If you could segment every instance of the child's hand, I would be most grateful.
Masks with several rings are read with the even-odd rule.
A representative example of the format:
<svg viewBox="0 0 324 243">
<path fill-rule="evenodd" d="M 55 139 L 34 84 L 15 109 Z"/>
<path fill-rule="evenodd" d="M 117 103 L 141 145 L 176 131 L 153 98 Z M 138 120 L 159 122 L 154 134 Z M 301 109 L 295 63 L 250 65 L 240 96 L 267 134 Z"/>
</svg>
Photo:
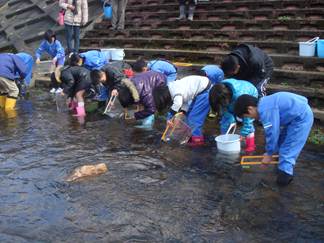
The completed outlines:
<svg viewBox="0 0 324 243">
<path fill-rule="evenodd" d="M 52 59 L 52 64 L 55 65 L 56 65 L 57 61 L 57 58 L 56 57 Z"/>
<path fill-rule="evenodd" d="M 75 7 L 73 5 L 69 5 L 66 7 L 73 11 L 75 10 Z"/>
<path fill-rule="evenodd" d="M 262 163 L 265 163 L 266 164 L 271 162 L 272 160 L 272 155 L 266 155 L 265 153 L 263 160 L 262 158 Z"/>
<path fill-rule="evenodd" d="M 167 121 L 167 126 L 172 127 L 173 127 L 174 123 L 172 119 L 168 120 Z"/>
<path fill-rule="evenodd" d="M 35 62 L 37 63 L 35 64 L 40 64 L 40 59 L 38 57 Z"/>
<path fill-rule="evenodd" d="M 118 96 L 118 92 L 117 89 L 113 89 L 111 93 L 112 96 Z"/>
</svg>

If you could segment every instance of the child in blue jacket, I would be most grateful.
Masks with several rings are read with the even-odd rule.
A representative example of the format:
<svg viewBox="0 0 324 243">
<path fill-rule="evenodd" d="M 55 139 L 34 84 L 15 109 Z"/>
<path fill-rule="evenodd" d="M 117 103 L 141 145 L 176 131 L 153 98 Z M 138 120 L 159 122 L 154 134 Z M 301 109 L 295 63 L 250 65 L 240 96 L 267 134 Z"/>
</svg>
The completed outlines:
<svg viewBox="0 0 324 243">
<path fill-rule="evenodd" d="M 225 79 L 220 83 L 213 86 L 209 94 L 209 101 L 211 108 L 221 116 L 220 125 L 222 135 L 227 131 L 231 123 L 237 123 L 234 115 L 234 103 L 241 95 L 246 94 L 251 95 L 257 98 L 258 96 L 258 92 L 255 86 L 249 82 L 241 80 L 231 79 Z M 245 152 L 251 152 L 255 150 L 254 133 L 253 119 L 249 118 L 243 118 L 243 125 L 240 130 L 241 136 L 245 138 L 246 144 Z"/>
<path fill-rule="evenodd" d="M 212 84 L 216 84 L 221 82 L 224 78 L 224 73 L 222 69 L 219 66 L 215 65 L 206 65 L 200 71 L 200 75 L 208 77 Z"/>
<path fill-rule="evenodd" d="M 55 33 L 51 30 L 47 30 L 44 35 L 44 39 L 38 49 L 37 49 L 35 54 L 36 58 L 36 63 L 39 64 L 40 62 L 40 58 L 43 53 L 43 52 L 47 52 L 53 59 L 52 60 L 53 65 L 57 67 L 65 65 L 64 64 L 65 58 L 65 54 L 64 49 L 61 44 L 59 40 L 56 39 L 56 37 Z"/>
<path fill-rule="evenodd" d="M 261 98 L 259 102 L 255 97 L 248 95 L 244 95 L 238 98 L 235 104 L 234 111 L 237 116 L 242 117 L 246 117 L 260 120 L 263 124 L 266 143 L 266 153 L 262 162 L 266 163 L 272 161 L 272 155 L 279 152 L 279 159 L 277 183 L 280 185 L 287 185 L 293 180 L 293 170 L 297 159 L 302 149 L 306 142 L 313 123 L 313 112 L 308 104 L 308 100 L 304 97 L 299 95 L 287 92 L 279 92 L 272 95 Z"/>
<path fill-rule="evenodd" d="M 177 68 L 174 64 L 167 60 L 161 59 L 152 60 L 147 63 L 143 58 L 139 58 L 133 65 L 133 71 L 139 73 L 147 71 L 154 71 L 162 73 L 167 77 L 167 82 L 175 81 L 177 77 Z"/>
</svg>

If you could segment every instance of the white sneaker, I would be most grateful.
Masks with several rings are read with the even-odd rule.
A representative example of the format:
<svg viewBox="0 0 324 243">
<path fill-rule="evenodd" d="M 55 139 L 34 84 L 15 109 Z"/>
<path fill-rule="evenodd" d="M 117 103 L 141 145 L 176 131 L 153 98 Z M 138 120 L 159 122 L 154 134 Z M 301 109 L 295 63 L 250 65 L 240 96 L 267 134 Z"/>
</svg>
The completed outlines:
<svg viewBox="0 0 324 243">
<path fill-rule="evenodd" d="M 64 90 L 61 88 L 57 88 L 59 89 L 56 89 L 55 93 L 60 93 Z"/>
<path fill-rule="evenodd" d="M 55 93 L 56 89 L 54 88 L 53 88 L 48 92 L 53 93 Z"/>
</svg>

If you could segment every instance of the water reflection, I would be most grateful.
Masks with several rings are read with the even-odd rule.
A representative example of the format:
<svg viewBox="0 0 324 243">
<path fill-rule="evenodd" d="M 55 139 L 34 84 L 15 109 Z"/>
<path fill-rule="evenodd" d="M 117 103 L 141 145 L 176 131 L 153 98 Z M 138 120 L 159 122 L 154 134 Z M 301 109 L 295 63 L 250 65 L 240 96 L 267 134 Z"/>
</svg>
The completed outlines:
<svg viewBox="0 0 324 243">
<path fill-rule="evenodd" d="M 301 242 L 319 242 L 324 239 L 323 152 L 304 151 L 297 164 L 295 180 L 288 188 L 280 188 L 276 187 L 274 168 L 252 168 L 243 171 L 238 164 L 240 155 L 227 155 L 218 153 L 212 137 L 208 139 L 208 145 L 200 148 L 190 148 L 186 146 L 172 146 L 159 142 L 165 123 L 160 119 L 151 131 L 135 128 L 126 122 L 95 114 L 87 116 L 85 124 L 81 126 L 76 118 L 64 113 L 57 113 L 52 99 L 46 94 L 33 95 L 32 100 L 19 102 L 18 117 L 10 119 L 0 116 L 0 180 L 2 185 L 0 191 L 1 202 L 0 213 L 0 242 L 71 242 L 71 239 L 78 242 L 253 242 L 284 241 L 289 239 Z M 107 164 L 108 172 L 102 176 L 90 178 L 73 183 L 65 183 L 66 176 L 75 168 L 81 165 L 103 163 Z M 212 121 L 208 121 L 206 129 L 210 135 L 217 134 L 217 129 Z M 263 138 L 259 135 L 257 142 L 261 154 Z"/>
</svg>

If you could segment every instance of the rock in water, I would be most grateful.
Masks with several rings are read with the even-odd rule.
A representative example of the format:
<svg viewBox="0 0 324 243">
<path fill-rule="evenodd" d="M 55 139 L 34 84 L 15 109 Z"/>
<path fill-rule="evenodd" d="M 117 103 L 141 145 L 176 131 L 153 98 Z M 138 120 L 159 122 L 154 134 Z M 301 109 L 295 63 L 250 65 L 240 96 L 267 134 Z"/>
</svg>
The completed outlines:
<svg viewBox="0 0 324 243">
<path fill-rule="evenodd" d="M 66 180 L 66 181 L 71 182 L 69 181 L 74 181 L 81 178 L 90 176 L 99 175 L 105 173 L 108 169 L 105 163 L 99 163 L 101 164 L 93 165 L 86 165 L 79 167 L 76 168 L 73 172 Z"/>
</svg>

